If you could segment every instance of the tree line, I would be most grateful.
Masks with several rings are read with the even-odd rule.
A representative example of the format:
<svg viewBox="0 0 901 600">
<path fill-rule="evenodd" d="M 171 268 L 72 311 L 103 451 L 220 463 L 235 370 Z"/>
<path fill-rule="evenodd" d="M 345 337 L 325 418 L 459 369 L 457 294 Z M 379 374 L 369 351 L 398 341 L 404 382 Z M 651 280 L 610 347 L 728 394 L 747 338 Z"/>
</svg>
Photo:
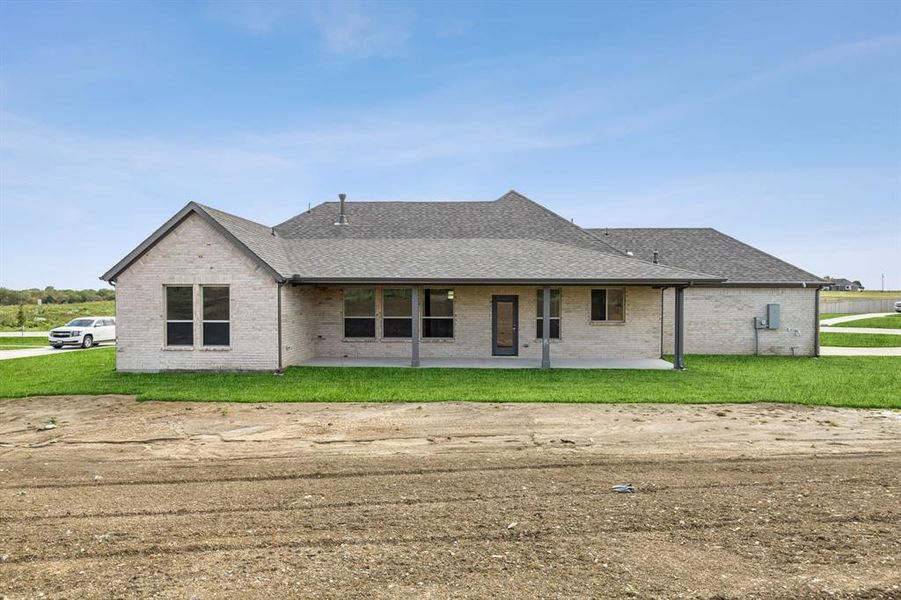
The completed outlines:
<svg viewBox="0 0 901 600">
<path fill-rule="evenodd" d="M 0 287 L 0 306 L 37 304 L 39 300 L 43 304 L 69 304 L 98 301 L 115 300 L 115 289 L 84 289 L 80 290 L 64 289 L 57 289 L 52 286 L 48 286 L 42 290 L 37 288 L 21 290 L 16 290 Z"/>
</svg>

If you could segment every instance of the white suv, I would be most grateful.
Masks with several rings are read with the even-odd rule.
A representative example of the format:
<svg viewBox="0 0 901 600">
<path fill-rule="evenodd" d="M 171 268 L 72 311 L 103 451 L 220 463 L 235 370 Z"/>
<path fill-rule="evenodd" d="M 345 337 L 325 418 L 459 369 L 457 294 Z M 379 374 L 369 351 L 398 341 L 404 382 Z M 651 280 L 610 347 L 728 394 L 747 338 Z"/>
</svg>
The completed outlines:
<svg viewBox="0 0 901 600">
<path fill-rule="evenodd" d="M 84 348 L 89 348 L 98 343 L 106 341 L 115 341 L 116 335 L 115 317 L 80 317 L 71 321 L 65 326 L 51 330 L 49 334 L 49 344 L 58 349 L 65 345 L 78 345 Z"/>
<path fill-rule="evenodd" d="M 897 301 L 894 304 L 895 311 L 901 313 L 901 300 Z"/>
</svg>

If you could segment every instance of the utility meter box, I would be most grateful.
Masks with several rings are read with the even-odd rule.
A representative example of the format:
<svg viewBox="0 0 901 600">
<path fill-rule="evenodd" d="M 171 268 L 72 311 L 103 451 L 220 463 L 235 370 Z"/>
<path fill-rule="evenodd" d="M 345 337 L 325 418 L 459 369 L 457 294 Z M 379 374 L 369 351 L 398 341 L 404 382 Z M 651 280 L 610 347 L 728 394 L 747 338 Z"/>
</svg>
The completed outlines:
<svg viewBox="0 0 901 600">
<path fill-rule="evenodd" d="M 776 303 L 769 303 L 767 307 L 766 325 L 768 329 L 773 330 L 780 328 L 780 309 L 781 305 Z"/>
</svg>

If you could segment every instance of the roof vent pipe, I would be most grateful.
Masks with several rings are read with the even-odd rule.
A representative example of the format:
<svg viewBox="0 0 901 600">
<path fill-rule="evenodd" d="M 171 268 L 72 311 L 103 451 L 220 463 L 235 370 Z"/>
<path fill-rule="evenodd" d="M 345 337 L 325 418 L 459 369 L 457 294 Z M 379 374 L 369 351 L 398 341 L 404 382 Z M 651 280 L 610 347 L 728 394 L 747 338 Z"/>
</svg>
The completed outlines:
<svg viewBox="0 0 901 600">
<path fill-rule="evenodd" d="M 655 264 L 659 264 L 659 252 L 656 250 L 654 250 L 653 253 L 653 257 L 652 262 Z"/>
<path fill-rule="evenodd" d="M 338 221 L 334 224 L 339 225 L 346 225 L 348 222 L 345 208 L 346 202 L 346 194 L 342 193 L 338 194 L 340 207 Z"/>
</svg>

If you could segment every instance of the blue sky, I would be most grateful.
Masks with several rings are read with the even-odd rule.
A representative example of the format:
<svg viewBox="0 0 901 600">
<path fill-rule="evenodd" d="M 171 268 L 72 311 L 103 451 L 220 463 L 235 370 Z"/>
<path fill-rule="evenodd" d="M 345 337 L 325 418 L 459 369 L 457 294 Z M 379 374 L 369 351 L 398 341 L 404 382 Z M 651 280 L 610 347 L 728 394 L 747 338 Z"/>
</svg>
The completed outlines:
<svg viewBox="0 0 901 600">
<path fill-rule="evenodd" d="M 490 200 L 514 188 L 582 226 L 712 226 L 817 273 L 848 277 L 878 288 L 884 272 L 887 288 L 901 289 L 901 2 L 795 3 L 322 3 L 59 3 L 0 1 L 0 286 L 98 287 L 97 277 L 191 199 L 272 225 L 343 191 L 353 200 Z"/>
</svg>

